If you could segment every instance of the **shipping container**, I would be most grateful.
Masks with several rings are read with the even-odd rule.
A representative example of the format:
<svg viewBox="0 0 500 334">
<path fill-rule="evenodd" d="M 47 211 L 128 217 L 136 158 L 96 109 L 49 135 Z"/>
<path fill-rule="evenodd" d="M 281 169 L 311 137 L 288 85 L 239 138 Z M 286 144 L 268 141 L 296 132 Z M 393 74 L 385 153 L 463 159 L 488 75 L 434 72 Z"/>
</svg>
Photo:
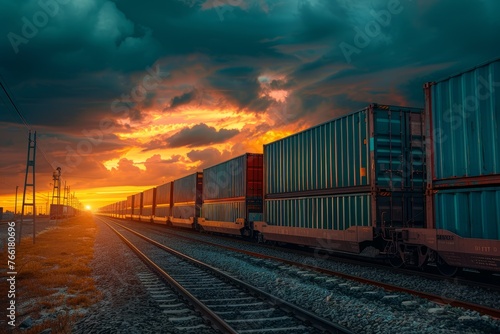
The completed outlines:
<svg viewBox="0 0 500 334">
<path fill-rule="evenodd" d="M 476 186 L 483 184 L 500 183 L 500 58 L 439 81 L 426 83 L 424 87 L 426 102 L 426 132 L 430 142 L 427 153 L 428 167 L 427 180 L 429 188 Z"/>
<path fill-rule="evenodd" d="M 374 195 L 370 193 L 330 195 L 266 200 L 266 222 L 270 225 L 316 229 L 337 230 L 346 230 L 353 226 L 402 227 L 423 227 L 425 215 L 424 208 L 424 194 L 412 192 L 392 192 L 389 197 L 389 193 L 381 193 Z"/>
<path fill-rule="evenodd" d="M 72 207 L 67 205 L 59 204 L 60 205 L 55 204 L 51 204 L 49 209 L 50 213 L 50 219 L 59 219 L 64 218 L 73 217 L 76 215 L 77 211 Z"/>
<path fill-rule="evenodd" d="M 142 192 L 134 195 L 133 206 L 133 210 L 132 219 L 136 220 L 140 220 L 141 213 L 142 213 L 143 198 L 143 194 Z"/>
<path fill-rule="evenodd" d="M 425 153 L 423 133 L 423 109 L 372 104 L 366 108 L 348 115 L 335 119 L 264 146 L 264 173 L 266 194 L 304 193 L 302 195 L 322 195 L 321 191 L 346 192 L 365 192 L 373 190 L 401 191 L 406 190 L 423 190 L 425 177 Z"/>
<path fill-rule="evenodd" d="M 212 221 L 235 222 L 239 218 L 244 218 L 247 216 L 246 209 L 245 201 L 230 201 L 226 202 L 208 203 L 203 203 L 201 216 L 207 220 Z"/>
<path fill-rule="evenodd" d="M 125 219 L 132 219 L 132 217 L 134 213 L 134 195 L 129 195 L 131 196 L 127 196 L 127 201 L 125 213 Z"/>
<path fill-rule="evenodd" d="M 122 201 L 121 212 L 121 214 L 119 218 L 125 219 L 126 218 L 127 208 L 127 200 L 123 200 L 125 201 Z"/>
<path fill-rule="evenodd" d="M 249 224 L 256 220 L 262 220 L 263 212 L 263 154 L 247 153 L 243 155 L 229 160 L 214 166 L 204 169 L 203 188 L 204 189 L 202 210 L 201 215 L 202 219 L 198 222 L 202 229 L 210 231 L 234 234 L 238 235 L 244 233 L 243 229 L 249 230 Z"/>
<path fill-rule="evenodd" d="M 143 193 L 143 201 L 141 215 L 141 221 L 152 221 L 153 218 L 155 214 L 155 207 L 157 192 L 157 188 L 150 188 L 152 189 L 145 190 Z"/>
<path fill-rule="evenodd" d="M 63 218 L 65 214 L 64 205 L 60 204 L 50 204 L 50 219 L 59 219 Z"/>
<path fill-rule="evenodd" d="M 262 196 L 262 154 L 256 154 L 248 153 L 229 160 L 211 167 L 204 169 L 203 173 L 204 177 L 203 182 L 203 187 L 204 191 L 203 196 L 204 201 L 209 200 L 223 199 L 254 196 Z"/>
<path fill-rule="evenodd" d="M 202 201 L 203 181 L 203 173 L 198 172 L 173 181 L 172 198 L 171 216 L 168 220 L 168 224 L 175 226 L 182 227 L 193 228 L 196 220 L 200 214 Z"/>
<path fill-rule="evenodd" d="M 168 182 L 170 183 L 163 184 L 157 187 L 156 194 L 156 201 L 155 214 L 154 221 L 158 223 L 166 223 L 169 217 L 172 215 L 171 210 L 172 204 L 173 206 L 172 199 L 172 190 L 173 182 Z"/>
<path fill-rule="evenodd" d="M 203 173 L 198 172 L 176 180 L 175 179 L 173 186 L 173 203 L 193 202 L 197 201 L 201 201 L 202 191 L 202 185 Z"/>
<path fill-rule="evenodd" d="M 436 229 L 441 229 L 448 230 L 464 238 L 472 238 L 500 240 L 500 187 L 481 187 L 479 188 L 456 188 L 436 191 L 433 195 L 435 207 L 435 219 Z"/>
</svg>

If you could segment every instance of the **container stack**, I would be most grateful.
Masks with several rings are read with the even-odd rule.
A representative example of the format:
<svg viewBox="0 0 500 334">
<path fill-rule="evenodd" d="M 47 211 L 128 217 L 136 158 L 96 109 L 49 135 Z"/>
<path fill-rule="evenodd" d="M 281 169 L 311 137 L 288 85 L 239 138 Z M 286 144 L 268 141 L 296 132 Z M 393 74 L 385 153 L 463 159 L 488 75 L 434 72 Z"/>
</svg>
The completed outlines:
<svg viewBox="0 0 500 334">
<path fill-rule="evenodd" d="M 127 219 L 131 220 L 133 215 L 134 209 L 134 195 L 129 195 L 131 196 L 127 196 L 127 201 L 125 213 L 125 219 Z"/>
<path fill-rule="evenodd" d="M 203 203 L 201 217 L 198 224 L 205 230 L 240 235 L 248 230 L 249 225 L 256 221 L 261 221 L 263 211 L 262 207 L 263 181 L 263 154 L 247 153 L 243 155 L 203 170 L 203 187 L 204 191 L 203 196 Z"/>
<path fill-rule="evenodd" d="M 135 220 L 140 220 L 140 219 L 142 212 L 143 198 L 143 194 L 142 192 L 134 195 L 133 196 L 134 200 L 133 201 L 133 206 L 132 219 Z"/>
<path fill-rule="evenodd" d="M 161 185 L 156 188 L 156 204 L 155 211 L 153 219 L 155 223 L 161 223 L 165 224 L 168 220 L 171 215 L 171 207 L 173 206 L 172 201 L 172 190 L 173 182 L 169 182 Z"/>
<path fill-rule="evenodd" d="M 124 200 L 117 203 L 118 206 L 116 212 L 115 210 L 116 216 L 116 218 L 126 219 L 127 205 L 127 200 Z"/>
<path fill-rule="evenodd" d="M 172 212 L 169 221 L 173 226 L 186 227 L 192 227 L 195 222 L 195 218 L 199 216 L 201 208 L 202 198 L 202 185 L 203 173 L 197 172 L 195 173 L 174 181 L 173 180 L 172 198 Z"/>
<path fill-rule="evenodd" d="M 141 214 L 141 221 L 152 221 L 152 217 L 155 215 L 155 205 L 157 193 L 157 188 L 150 188 L 152 189 L 145 190 L 143 193 L 143 202 Z"/>
<path fill-rule="evenodd" d="M 460 266 L 469 263 L 482 263 L 487 267 L 492 256 L 500 256 L 500 250 L 497 246 L 500 239 L 500 58 L 437 82 L 424 84 L 426 103 L 426 130 L 430 143 L 427 154 L 427 205 L 429 209 L 427 219 L 430 225 L 438 230 L 448 230 L 455 234 L 443 240 L 438 237 L 438 246 L 450 264 Z M 458 249 L 472 253 L 478 253 L 474 245 L 486 245 L 484 257 L 478 255 L 458 258 L 452 253 Z M 485 244 L 485 240 L 492 240 L 490 247 Z M 459 241 L 462 237 L 468 239 Z"/>
<path fill-rule="evenodd" d="M 373 228 L 381 229 L 399 227 L 424 227 L 425 151 L 423 135 L 423 109 L 371 104 L 367 108 L 322 124 L 264 146 L 265 221 L 257 227 L 265 239 L 311 245 L 324 242 L 326 248 L 328 243 L 335 242 L 334 248 L 359 253 L 361 242 L 373 239 Z"/>
</svg>

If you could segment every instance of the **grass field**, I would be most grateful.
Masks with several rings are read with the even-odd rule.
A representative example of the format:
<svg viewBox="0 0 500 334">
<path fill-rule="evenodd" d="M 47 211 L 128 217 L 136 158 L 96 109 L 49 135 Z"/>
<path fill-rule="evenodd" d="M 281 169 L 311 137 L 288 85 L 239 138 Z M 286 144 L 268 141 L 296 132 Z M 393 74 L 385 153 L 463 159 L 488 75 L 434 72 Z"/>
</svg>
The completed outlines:
<svg viewBox="0 0 500 334">
<path fill-rule="evenodd" d="M 31 238 L 24 238 L 16 249 L 16 295 L 15 299 L 17 308 L 16 327 L 29 316 L 33 321 L 34 325 L 23 333 L 38 333 L 47 328 L 52 328 L 52 333 L 61 333 L 70 332 L 72 323 L 84 314 L 86 308 L 97 302 L 101 297 L 101 293 L 97 290 L 90 265 L 94 252 L 94 243 L 97 227 L 92 216 L 88 214 L 59 223 L 58 227 L 40 233 L 36 238 L 36 245 Z M 8 291 L 7 281 L 3 279 L 0 283 L 0 290 L 2 295 Z M 7 251 L 1 254 L 1 262 L 7 265 Z"/>
</svg>

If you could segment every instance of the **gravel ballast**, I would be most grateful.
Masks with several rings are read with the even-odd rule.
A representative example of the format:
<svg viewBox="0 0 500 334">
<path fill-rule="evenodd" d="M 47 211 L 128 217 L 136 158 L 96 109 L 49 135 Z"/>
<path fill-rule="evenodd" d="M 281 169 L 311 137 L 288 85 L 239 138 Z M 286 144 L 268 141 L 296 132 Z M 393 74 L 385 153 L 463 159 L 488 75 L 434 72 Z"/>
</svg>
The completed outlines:
<svg viewBox="0 0 500 334">
<path fill-rule="evenodd" d="M 233 275 L 276 296 L 310 310 L 319 315 L 345 326 L 358 333 L 500 333 L 500 322 L 487 316 L 481 316 L 476 312 L 445 306 L 440 306 L 431 302 L 402 293 L 390 293 L 381 289 L 359 284 L 339 278 L 334 278 L 289 266 L 277 266 L 275 261 L 255 259 L 218 248 L 178 239 L 153 232 L 147 232 L 142 228 L 143 233 L 177 250 L 187 254 L 199 260 L 220 268 Z M 307 260 L 291 254 L 295 261 L 302 262 Z M 352 275 L 352 269 L 346 264 L 339 263 L 335 266 L 345 266 Z M 364 275 L 362 267 L 356 269 L 358 275 Z M 283 257 L 284 251 L 277 251 L 276 256 Z M 438 285 L 442 282 L 431 282 Z M 374 269 L 368 267 L 366 271 Z M 420 277 L 412 279 L 418 281 Z"/>
</svg>

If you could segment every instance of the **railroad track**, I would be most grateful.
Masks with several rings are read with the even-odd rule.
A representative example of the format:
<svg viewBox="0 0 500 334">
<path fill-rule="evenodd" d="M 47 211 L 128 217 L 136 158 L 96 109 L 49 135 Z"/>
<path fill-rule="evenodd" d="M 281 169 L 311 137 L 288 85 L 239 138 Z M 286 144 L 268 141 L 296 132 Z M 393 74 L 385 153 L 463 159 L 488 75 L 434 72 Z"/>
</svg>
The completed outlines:
<svg viewBox="0 0 500 334">
<path fill-rule="evenodd" d="M 319 333 L 351 333 L 348 329 L 319 317 L 308 311 L 287 302 L 231 276 L 216 268 L 180 253 L 118 223 L 101 217 L 99 219 L 109 226 L 148 266 L 195 307 L 217 329 L 225 333 Z M 145 249 L 154 256 L 148 256 L 139 248 Z M 161 259 L 161 265 L 156 262 L 152 257 Z M 118 230 L 127 231 L 128 237 Z M 168 272 L 164 268 L 168 268 Z"/>
<path fill-rule="evenodd" d="M 493 308 L 465 301 L 448 298 L 443 296 L 415 290 L 394 285 L 361 277 L 306 264 L 260 253 L 245 250 L 204 240 L 200 240 L 200 238 L 192 238 L 185 235 L 171 232 L 166 229 L 162 229 L 161 233 L 175 235 L 175 237 L 225 249 L 234 252 L 242 253 L 255 258 L 277 261 L 287 265 L 319 273 L 342 278 L 352 281 L 382 288 L 385 290 L 393 292 L 401 292 L 405 293 L 429 300 L 440 305 L 449 305 L 455 307 L 459 307 L 471 310 L 500 319 L 500 310 Z M 461 279 L 451 279 L 426 273 L 417 273 L 421 276 L 436 280 L 444 280 L 448 281 L 453 280 L 454 284 L 458 282 L 470 285 L 480 285 L 487 288 L 494 288 L 498 289 L 498 287 L 480 283 L 476 283 Z M 384 267 L 386 270 L 391 268 Z"/>
</svg>

